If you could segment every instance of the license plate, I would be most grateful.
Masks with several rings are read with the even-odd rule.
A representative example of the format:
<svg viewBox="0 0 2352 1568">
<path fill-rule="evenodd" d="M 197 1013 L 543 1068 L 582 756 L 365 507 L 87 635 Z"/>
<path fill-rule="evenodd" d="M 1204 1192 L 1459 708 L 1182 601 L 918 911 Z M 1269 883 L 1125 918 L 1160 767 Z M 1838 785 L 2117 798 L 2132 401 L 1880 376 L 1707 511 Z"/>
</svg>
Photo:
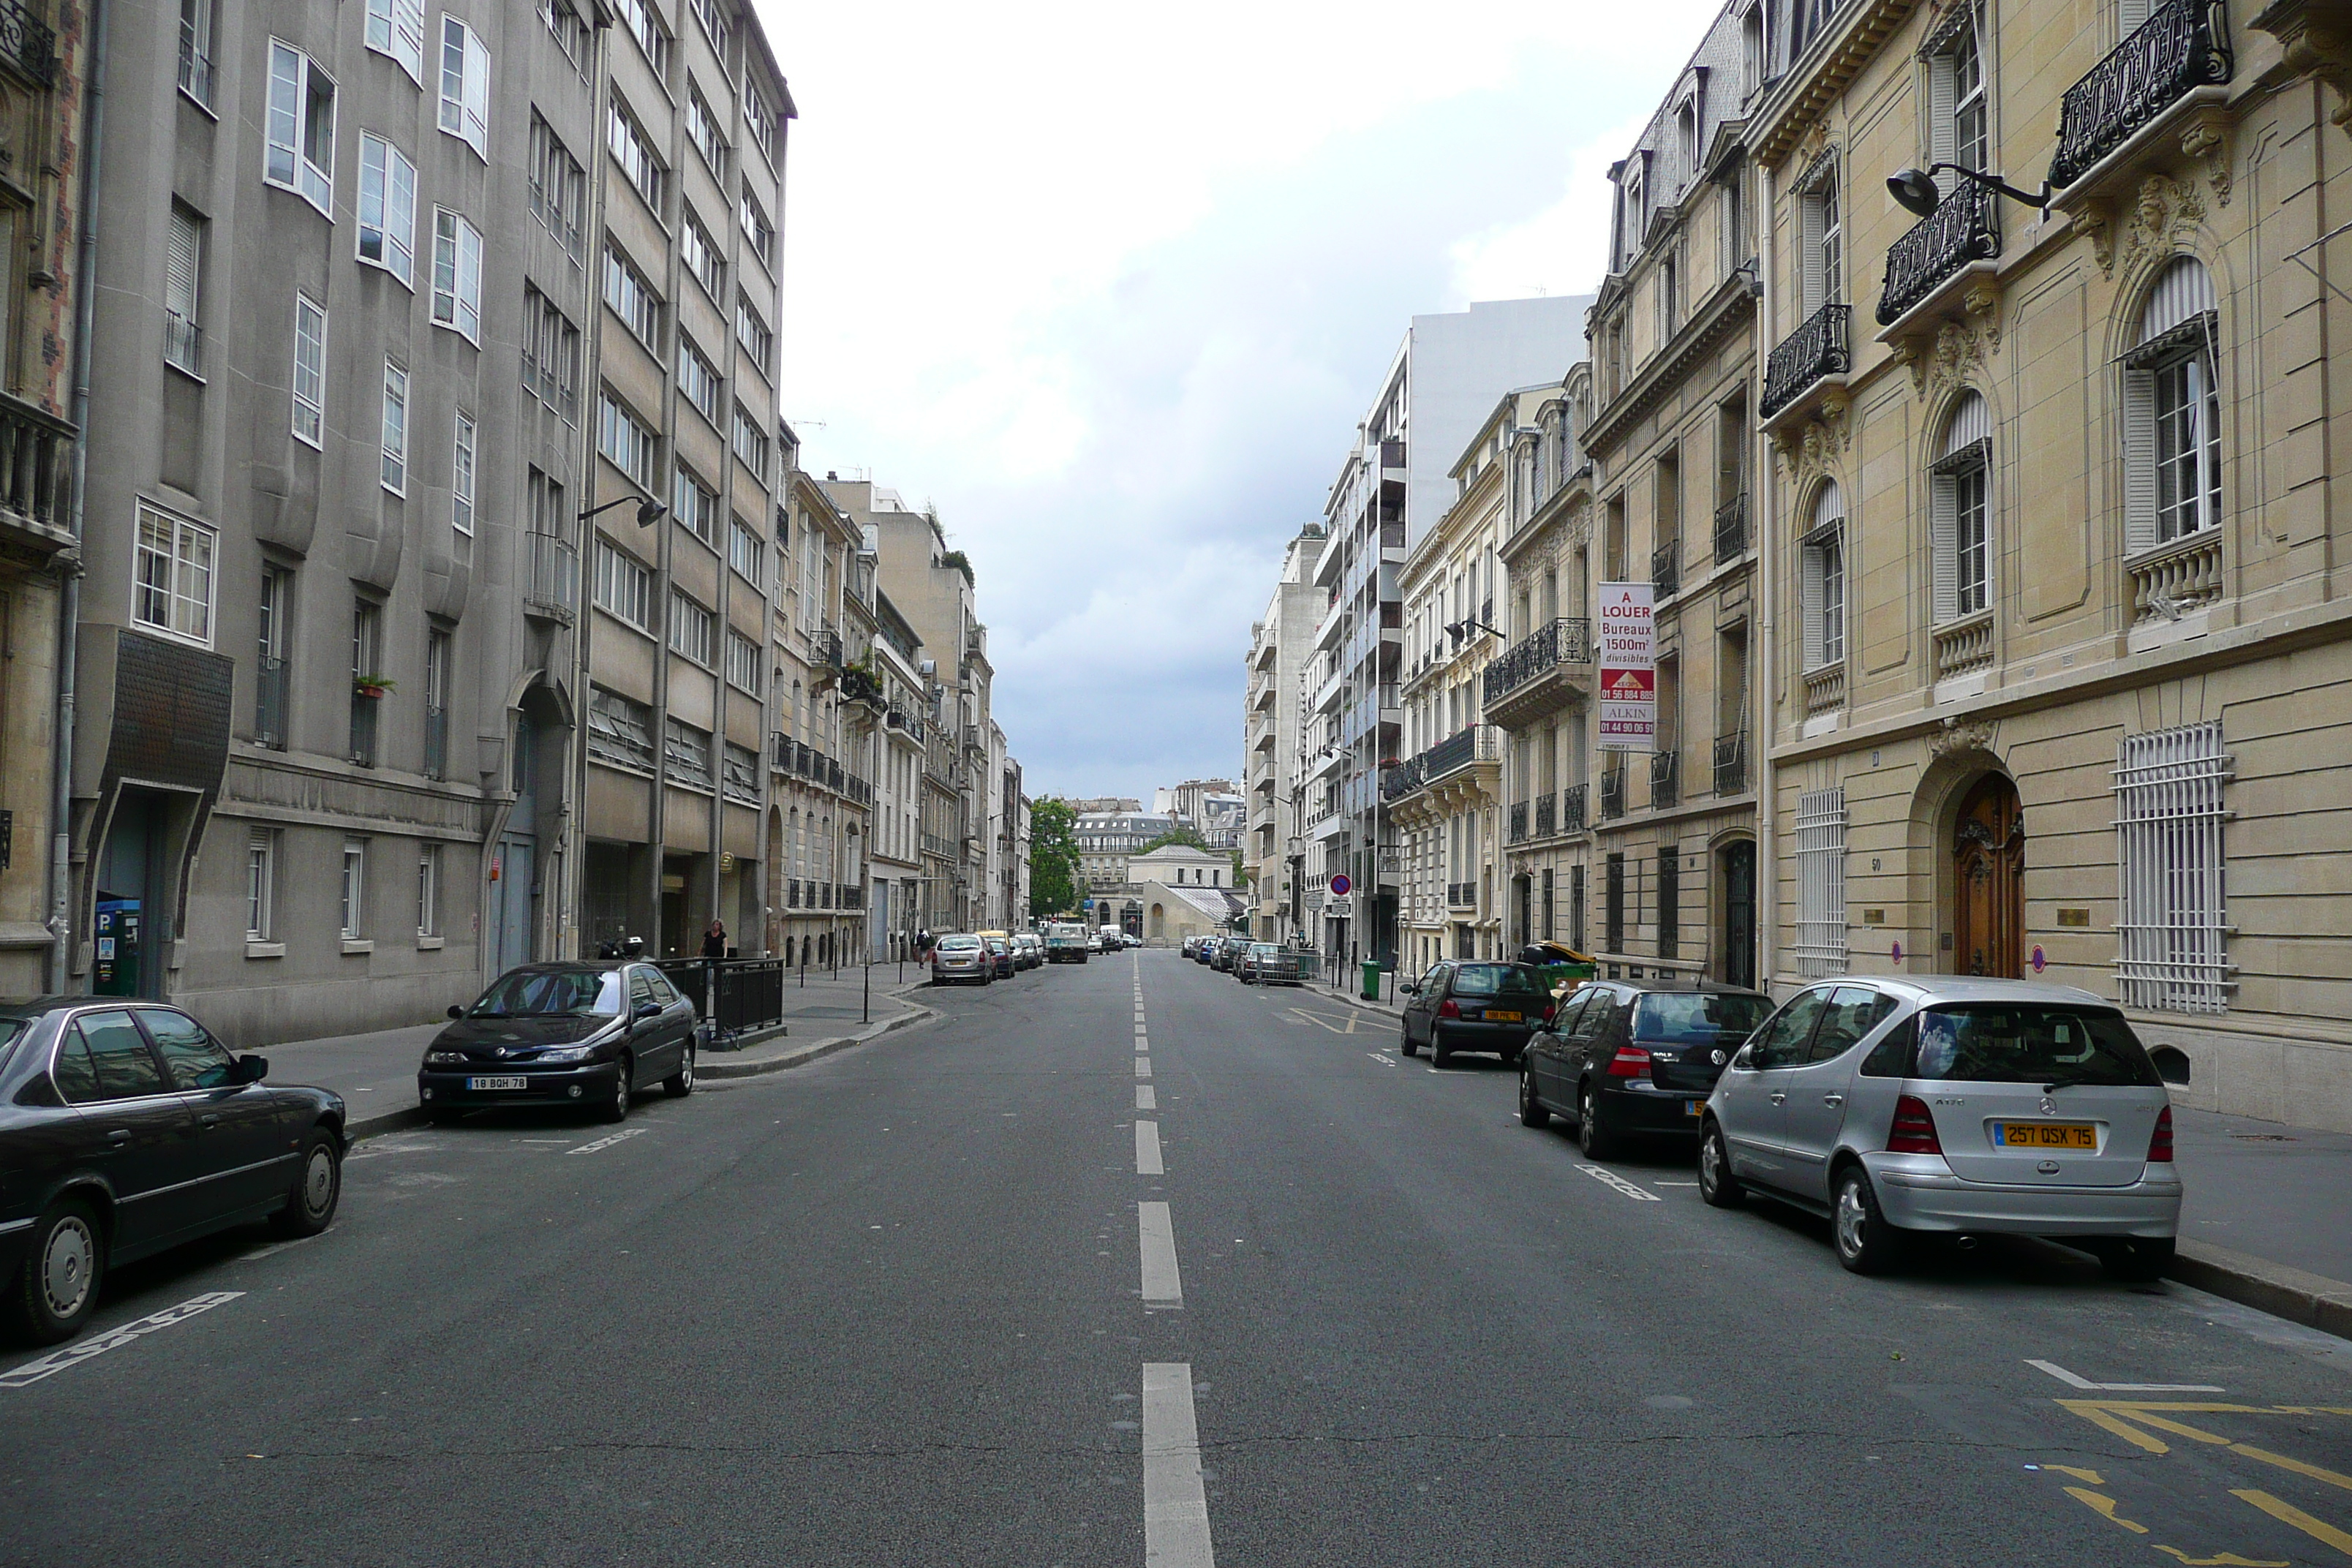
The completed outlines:
<svg viewBox="0 0 2352 1568">
<path fill-rule="evenodd" d="M 1523 1015 L 1517 1011 L 1487 1009 L 1484 1015 L 1485 1021 L 1493 1022 L 1508 1022 L 1515 1023 L 1523 1021 Z"/>
<path fill-rule="evenodd" d="M 1699 1100 L 1686 1100 L 1685 1103 L 1685 1116 L 1695 1118 L 1702 1115 L 1706 1101 Z"/>
<path fill-rule="evenodd" d="M 528 1087 L 528 1079 L 519 1076 L 499 1076 L 495 1077 L 468 1077 L 466 1087 L 470 1090 L 520 1090 Z"/>
<path fill-rule="evenodd" d="M 2097 1145 L 2095 1126 L 2086 1123 L 2028 1121 L 2001 1121 L 1994 1123 L 1995 1146 L 2036 1149 L 2061 1149 L 2095 1152 Z"/>
</svg>

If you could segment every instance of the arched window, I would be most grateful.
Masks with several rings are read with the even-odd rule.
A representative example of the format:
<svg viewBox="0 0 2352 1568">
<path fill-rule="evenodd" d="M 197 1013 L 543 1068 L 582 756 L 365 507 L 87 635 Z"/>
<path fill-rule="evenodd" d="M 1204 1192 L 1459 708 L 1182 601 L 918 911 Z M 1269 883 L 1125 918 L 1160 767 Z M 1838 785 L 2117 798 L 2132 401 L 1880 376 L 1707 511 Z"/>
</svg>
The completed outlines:
<svg viewBox="0 0 2352 1568">
<path fill-rule="evenodd" d="M 1843 532 L 1846 511 L 1840 487 L 1832 479 L 1817 494 L 1801 549 L 1801 591 L 1803 641 L 1803 668 L 1809 670 L 1842 662 L 1844 658 L 1844 608 L 1845 566 L 1843 554 Z"/>
<path fill-rule="evenodd" d="M 2142 310 L 2135 346 L 2126 357 L 2123 377 L 2126 551 L 2133 555 L 2218 524 L 2221 517 L 2220 403 L 2216 384 L 2217 300 L 2210 275 L 2200 261 L 2186 256 L 2174 258 L 2158 277 Z"/>
<path fill-rule="evenodd" d="M 1938 457 L 1930 477 L 1930 555 L 1933 622 L 1939 625 L 1982 612 L 1990 605 L 1990 533 L 1989 478 L 1991 424 L 1988 406 L 1979 393 L 1964 392 L 1948 421 Z"/>
</svg>

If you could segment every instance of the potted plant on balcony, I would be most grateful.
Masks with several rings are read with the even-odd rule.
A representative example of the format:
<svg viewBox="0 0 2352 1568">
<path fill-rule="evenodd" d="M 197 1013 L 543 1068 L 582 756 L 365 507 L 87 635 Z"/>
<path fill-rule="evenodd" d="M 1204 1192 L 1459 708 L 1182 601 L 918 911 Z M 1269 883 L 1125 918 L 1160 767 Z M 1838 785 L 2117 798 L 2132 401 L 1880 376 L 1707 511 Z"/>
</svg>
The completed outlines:
<svg viewBox="0 0 2352 1568">
<path fill-rule="evenodd" d="M 370 673 L 353 676 L 353 690 L 355 696 L 369 699 L 382 699 L 396 688 L 396 681 L 378 674 Z"/>
</svg>

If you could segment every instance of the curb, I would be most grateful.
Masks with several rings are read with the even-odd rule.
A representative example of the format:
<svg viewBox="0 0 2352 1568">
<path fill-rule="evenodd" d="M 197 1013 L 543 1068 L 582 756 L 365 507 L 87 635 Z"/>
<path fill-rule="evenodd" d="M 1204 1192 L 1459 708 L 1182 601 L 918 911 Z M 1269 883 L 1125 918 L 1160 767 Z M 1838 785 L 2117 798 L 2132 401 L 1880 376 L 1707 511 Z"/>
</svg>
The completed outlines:
<svg viewBox="0 0 2352 1568">
<path fill-rule="evenodd" d="M 404 1110 L 377 1114 L 348 1121 L 345 1129 L 346 1148 L 364 1138 L 409 1127 L 425 1125 L 427 1120 L 421 1106 L 412 1106 Z"/>
<path fill-rule="evenodd" d="M 2181 1241 L 2166 1273 L 2168 1279 L 2309 1328 L 2352 1341 L 2352 1285 L 2208 1244 Z"/>
</svg>

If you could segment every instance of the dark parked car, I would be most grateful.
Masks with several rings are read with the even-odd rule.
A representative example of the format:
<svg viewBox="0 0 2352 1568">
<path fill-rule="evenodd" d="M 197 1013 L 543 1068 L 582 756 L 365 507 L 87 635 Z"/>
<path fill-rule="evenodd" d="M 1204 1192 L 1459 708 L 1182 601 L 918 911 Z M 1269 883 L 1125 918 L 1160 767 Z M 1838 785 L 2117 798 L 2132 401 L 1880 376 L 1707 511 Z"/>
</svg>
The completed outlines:
<svg viewBox="0 0 2352 1568">
<path fill-rule="evenodd" d="M 189 1015 L 166 1005 L 113 998 L 55 998 L 0 1003 L 0 1286 L 10 1318 L 36 1342 L 51 1342 L 72 1336 L 93 1310 L 106 1269 L 223 1228 L 266 1219 L 287 1236 L 315 1235 L 331 1222 L 339 1199 L 346 1112 L 342 1098 L 326 1089 L 265 1084 L 266 1059 L 233 1054 Z"/>
<path fill-rule="evenodd" d="M 1433 1065 L 1444 1066 L 1453 1053 L 1464 1050 L 1497 1052 L 1506 1065 L 1516 1064 L 1531 1033 L 1549 1021 L 1553 999 L 1537 970 L 1515 963 L 1448 960 L 1436 963 L 1416 983 L 1408 982 L 1399 988 L 1407 997 L 1402 1021 L 1402 1051 L 1413 1057 L 1423 1044 L 1429 1046 Z"/>
<path fill-rule="evenodd" d="M 1016 963 L 1009 939 L 1000 935 L 983 937 L 982 942 L 992 962 L 992 974 L 996 978 L 1013 978 L 1016 973 Z"/>
<path fill-rule="evenodd" d="M 685 1096 L 694 1089 L 696 1016 L 692 1004 L 652 963 L 584 961 L 524 965 L 500 976 L 470 1008 L 451 1007 L 452 1020 L 429 1045 L 418 1075 L 419 1100 L 436 1123 L 446 1124 L 467 1110 L 510 1105 L 567 1105 L 593 1110 L 612 1122 L 625 1119 L 635 1091 L 657 1080 L 673 1096 Z"/>
<path fill-rule="evenodd" d="M 1769 998 L 1754 991 L 1707 984 L 1592 981 L 1561 1001 L 1551 1027 L 1531 1037 L 1521 1061 L 1519 1112 L 1526 1125 L 1542 1128 L 1555 1110 L 1576 1122 L 1580 1148 L 1591 1158 L 1607 1158 L 1629 1134 L 1668 1134 L 1696 1140 L 1701 1132 L 1706 1099 L 1731 1058 L 1773 1009 Z"/>
</svg>

